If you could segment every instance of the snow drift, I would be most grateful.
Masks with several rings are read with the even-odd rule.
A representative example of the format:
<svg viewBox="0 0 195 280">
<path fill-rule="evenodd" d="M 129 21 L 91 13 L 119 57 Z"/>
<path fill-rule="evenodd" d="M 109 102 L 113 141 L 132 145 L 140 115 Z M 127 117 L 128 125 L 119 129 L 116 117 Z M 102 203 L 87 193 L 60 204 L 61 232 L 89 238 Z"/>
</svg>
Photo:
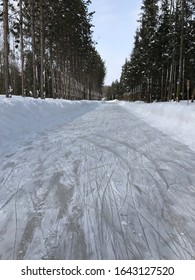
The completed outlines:
<svg viewBox="0 0 195 280">
<path fill-rule="evenodd" d="M 46 99 L 46 100 L 27 98 L 18 97 L 14 96 L 10 99 L 0 95 L 0 150 L 10 148 L 10 144 L 14 142 L 14 145 L 21 143 L 25 140 L 32 138 L 38 133 L 42 133 L 47 129 L 51 129 L 75 118 L 97 107 L 101 103 L 97 101 L 74 101 Z"/>
<path fill-rule="evenodd" d="M 176 140 L 181 142 L 186 145 L 191 149 L 195 151 L 195 131 L 194 127 L 195 121 L 195 103 L 191 103 L 188 107 L 186 100 L 181 102 L 165 102 L 167 103 L 160 102 L 156 102 L 149 104 L 144 103 L 140 102 L 119 102 L 120 105 L 138 117 L 141 118 L 152 126 L 158 129 L 167 134 L 168 134 Z"/>
</svg>

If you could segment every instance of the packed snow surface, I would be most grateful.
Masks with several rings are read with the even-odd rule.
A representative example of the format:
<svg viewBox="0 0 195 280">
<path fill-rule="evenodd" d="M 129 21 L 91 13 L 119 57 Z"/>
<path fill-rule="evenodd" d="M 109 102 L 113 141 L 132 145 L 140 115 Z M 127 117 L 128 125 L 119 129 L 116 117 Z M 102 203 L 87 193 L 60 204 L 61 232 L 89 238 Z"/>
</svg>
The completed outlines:
<svg viewBox="0 0 195 280">
<path fill-rule="evenodd" d="M 195 114 L 195 105 L 183 103 L 155 103 L 151 104 L 118 102 L 45 100 L 15 97 L 7 99 L 0 95 L 0 259 L 195 259 L 195 136 L 194 132 Z"/>
</svg>

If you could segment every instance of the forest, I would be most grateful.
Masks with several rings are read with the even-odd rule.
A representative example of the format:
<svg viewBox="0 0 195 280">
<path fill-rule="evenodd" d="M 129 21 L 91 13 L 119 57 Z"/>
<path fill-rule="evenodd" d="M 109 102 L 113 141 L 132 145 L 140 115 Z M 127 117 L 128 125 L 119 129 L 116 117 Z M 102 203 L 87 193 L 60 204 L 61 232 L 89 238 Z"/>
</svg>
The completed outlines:
<svg viewBox="0 0 195 280">
<path fill-rule="evenodd" d="M 191 0 L 143 0 L 142 4 L 140 17 L 138 20 L 139 26 L 136 31 L 133 49 L 129 57 L 125 61 L 122 70 L 120 81 L 116 80 L 107 90 L 109 98 L 115 98 L 135 101 L 140 100 L 147 102 L 158 101 L 164 101 L 189 99 L 194 100 L 195 90 L 195 1 Z"/>
<path fill-rule="evenodd" d="M 45 98 L 82 99 L 100 99 L 106 71 L 105 64 L 100 55 L 96 49 L 96 42 L 94 42 L 92 37 L 93 31 L 92 18 L 94 12 L 89 12 L 90 0 L 54 0 L 0 0 L 0 94 L 5 94 L 7 98 L 13 95 L 31 96 L 35 98 Z"/>
</svg>

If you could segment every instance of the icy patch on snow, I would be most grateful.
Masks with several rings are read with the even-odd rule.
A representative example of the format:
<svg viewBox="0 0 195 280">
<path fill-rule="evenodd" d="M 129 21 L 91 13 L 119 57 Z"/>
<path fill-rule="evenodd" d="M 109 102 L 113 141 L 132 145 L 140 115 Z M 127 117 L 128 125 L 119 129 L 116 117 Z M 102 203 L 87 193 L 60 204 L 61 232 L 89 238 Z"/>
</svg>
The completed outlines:
<svg viewBox="0 0 195 280">
<path fill-rule="evenodd" d="M 186 101 L 178 102 L 167 102 L 165 103 L 161 102 L 148 104 L 141 102 L 124 102 L 122 101 L 118 103 L 126 109 L 138 117 L 141 118 L 152 126 L 158 129 L 167 134 L 168 134 L 176 140 L 181 142 L 187 145 L 191 150 L 195 151 L 195 131 L 194 127 L 195 121 L 195 103 L 190 103 L 189 107 Z"/>
</svg>

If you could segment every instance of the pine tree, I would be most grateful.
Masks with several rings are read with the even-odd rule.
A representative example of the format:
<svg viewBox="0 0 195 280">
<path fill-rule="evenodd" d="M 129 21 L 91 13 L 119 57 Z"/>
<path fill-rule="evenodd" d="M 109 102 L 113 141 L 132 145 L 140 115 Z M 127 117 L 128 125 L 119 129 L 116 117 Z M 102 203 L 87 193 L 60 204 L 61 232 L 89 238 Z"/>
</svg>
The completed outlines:
<svg viewBox="0 0 195 280">
<path fill-rule="evenodd" d="M 95 44 L 92 39 L 92 26 L 91 21 L 93 14 L 88 12 L 88 6 L 92 1 L 80 0 L 69 0 L 63 1 L 59 0 L 55 1 L 49 0 L 14 0 L 15 15 L 13 23 L 9 22 L 11 26 L 12 36 L 15 41 L 15 47 L 20 51 L 20 63 L 21 75 L 22 95 L 26 92 L 32 92 L 34 97 L 54 97 L 74 99 L 86 97 L 87 98 L 95 98 L 97 91 L 101 92 L 101 89 L 105 75 L 105 65 L 95 48 Z"/>
<path fill-rule="evenodd" d="M 159 68 L 161 75 L 159 75 L 159 82 L 160 86 L 159 99 L 162 101 L 169 100 L 171 97 L 172 91 L 173 75 L 175 67 L 174 63 L 175 57 L 175 40 L 173 14 L 173 8 L 171 4 L 170 6 L 170 0 L 163 0 L 161 6 L 161 12 L 159 18 L 159 25 L 157 34 L 158 38 L 159 62 Z"/>
<path fill-rule="evenodd" d="M 171 0 L 153 1 L 143 0 L 142 12 L 140 20 L 140 29 L 136 32 L 134 48 L 128 62 L 123 66 L 121 77 L 121 81 L 124 91 L 127 89 L 136 97 L 137 86 L 142 93 L 137 97 L 148 102 L 155 100 L 168 101 L 172 99 L 178 100 L 186 98 L 186 81 L 190 79 L 191 89 L 191 95 L 195 94 L 195 55 L 194 57 L 195 49 L 195 2 L 190 0 Z M 160 5 L 160 10 L 158 10 L 158 2 Z"/>
</svg>

